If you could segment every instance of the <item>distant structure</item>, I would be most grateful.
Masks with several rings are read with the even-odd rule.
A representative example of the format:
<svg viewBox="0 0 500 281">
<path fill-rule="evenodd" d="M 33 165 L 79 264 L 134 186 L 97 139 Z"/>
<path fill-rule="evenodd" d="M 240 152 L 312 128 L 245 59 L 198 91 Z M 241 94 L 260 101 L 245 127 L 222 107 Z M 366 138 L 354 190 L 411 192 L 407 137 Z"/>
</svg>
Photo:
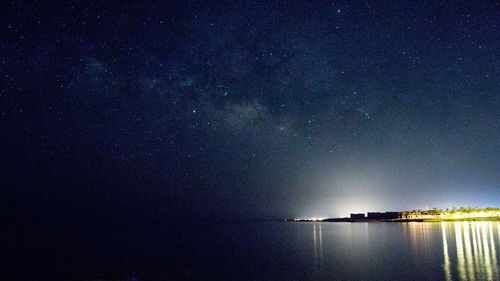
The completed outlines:
<svg viewBox="0 0 500 281">
<path fill-rule="evenodd" d="M 367 217 L 368 219 L 379 220 L 388 220 L 397 219 L 401 218 L 402 214 L 401 212 L 383 212 L 385 213 L 379 212 L 368 212 L 368 216 Z"/>
<path fill-rule="evenodd" d="M 355 220 L 364 220 L 362 219 L 371 220 L 388 220 L 399 219 L 403 216 L 401 212 L 368 212 L 366 217 L 364 213 L 351 213 L 350 215 L 350 219 Z"/>
<path fill-rule="evenodd" d="M 384 219 L 400 219 L 402 216 L 402 212 L 387 212 L 383 215 L 385 216 Z"/>
<path fill-rule="evenodd" d="M 415 211 L 406 211 L 402 212 L 401 219 L 430 219 L 439 218 L 440 216 L 440 212 L 433 210 L 429 210 L 423 211 L 417 210 Z"/>
<path fill-rule="evenodd" d="M 365 214 L 363 213 L 351 213 L 350 216 L 351 219 L 365 219 Z"/>
<path fill-rule="evenodd" d="M 380 212 L 368 212 L 367 214 L 367 218 L 370 219 L 381 219 L 382 217 L 382 213 Z"/>
</svg>

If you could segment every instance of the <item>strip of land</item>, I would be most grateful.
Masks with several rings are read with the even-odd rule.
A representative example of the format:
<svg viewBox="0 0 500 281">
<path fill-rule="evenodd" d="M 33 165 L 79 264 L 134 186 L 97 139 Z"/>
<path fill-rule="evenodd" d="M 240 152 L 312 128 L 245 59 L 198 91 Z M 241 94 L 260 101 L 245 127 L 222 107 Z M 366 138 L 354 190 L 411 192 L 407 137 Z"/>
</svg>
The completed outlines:
<svg viewBox="0 0 500 281">
<path fill-rule="evenodd" d="M 381 212 L 355 213 L 350 214 L 350 217 L 336 218 L 314 218 L 288 219 L 285 221 L 306 222 L 443 222 L 466 221 L 500 221 L 500 208 L 462 208 L 456 209 L 457 208 L 443 210 L 434 208 L 435 209 L 423 211 L 418 210 L 395 212 Z"/>
<path fill-rule="evenodd" d="M 422 219 L 385 219 L 384 220 L 378 219 L 353 219 L 346 217 L 344 218 L 337 218 L 315 219 L 287 219 L 284 221 L 299 222 L 445 222 L 468 221 L 500 221 L 500 217 L 493 217 L 473 218 L 451 219 L 437 219 L 439 218 L 431 219 Z"/>
<path fill-rule="evenodd" d="M 335 218 L 319 219 L 314 220 L 310 219 L 286 219 L 286 221 L 297 222 L 440 222 L 469 221 L 500 221 L 500 218 L 496 217 L 488 217 L 484 218 L 450 219 L 394 219 L 390 220 L 370 219 L 362 219 L 340 218 Z"/>
</svg>

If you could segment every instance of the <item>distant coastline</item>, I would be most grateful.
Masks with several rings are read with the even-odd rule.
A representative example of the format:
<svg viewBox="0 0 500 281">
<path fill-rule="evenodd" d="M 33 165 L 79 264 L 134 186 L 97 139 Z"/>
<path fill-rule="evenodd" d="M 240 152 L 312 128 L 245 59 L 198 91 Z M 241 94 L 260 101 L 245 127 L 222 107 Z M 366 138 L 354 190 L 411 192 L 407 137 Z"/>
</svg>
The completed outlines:
<svg viewBox="0 0 500 281">
<path fill-rule="evenodd" d="M 452 219 L 394 219 L 390 220 L 370 219 L 353 219 L 347 217 L 343 218 L 328 218 L 319 220 L 305 219 L 285 219 L 285 221 L 292 222 L 355 222 L 353 223 L 360 222 L 416 222 L 445 222 L 468 221 L 500 221 L 500 217 L 492 217 L 474 218 Z"/>
<path fill-rule="evenodd" d="M 367 214 L 363 213 L 351 213 L 350 217 L 336 218 L 315 218 L 287 219 L 284 221 L 303 222 L 442 222 L 465 221 L 500 221 L 500 208 L 494 208 L 490 207 L 486 208 L 466 208 L 462 207 L 460 208 L 445 209 L 445 210 L 434 208 L 431 210 L 418 210 L 394 212 L 368 212 Z"/>
</svg>

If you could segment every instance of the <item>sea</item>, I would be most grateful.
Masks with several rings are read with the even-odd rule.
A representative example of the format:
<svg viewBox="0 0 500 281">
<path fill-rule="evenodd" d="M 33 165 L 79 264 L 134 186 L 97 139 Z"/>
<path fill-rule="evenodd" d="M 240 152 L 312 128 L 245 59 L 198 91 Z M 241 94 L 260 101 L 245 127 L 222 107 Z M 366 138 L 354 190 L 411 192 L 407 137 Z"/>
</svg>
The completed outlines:
<svg viewBox="0 0 500 281">
<path fill-rule="evenodd" d="M 107 229 L 105 227 L 77 232 L 41 235 L 25 242 L 17 239 L 20 249 L 7 246 L 11 259 L 3 262 L 8 270 L 14 270 L 14 279 L 45 280 L 288 280 L 341 280 L 345 281 L 366 280 L 477 280 L 499 280 L 500 238 L 500 222 L 491 221 L 479 222 L 411 222 L 405 223 L 383 222 L 355 223 L 260 221 L 198 221 L 136 226 Z"/>
</svg>

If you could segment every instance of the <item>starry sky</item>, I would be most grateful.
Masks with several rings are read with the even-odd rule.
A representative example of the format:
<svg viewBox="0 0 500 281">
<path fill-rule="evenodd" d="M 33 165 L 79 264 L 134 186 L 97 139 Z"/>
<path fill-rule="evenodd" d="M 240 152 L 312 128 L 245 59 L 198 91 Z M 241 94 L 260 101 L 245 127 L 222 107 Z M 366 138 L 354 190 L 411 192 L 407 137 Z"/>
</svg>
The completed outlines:
<svg viewBox="0 0 500 281">
<path fill-rule="evenodd" d="M 353 211 L 393 210 L 500 205 L 500 4 L 494 1 L 233 1 L 13 1 L 0 4 L 0 104 L 2 175 L 6 217 L 37 220 L 94 220 L 98 218 L 276 218 L 314 216 L 341 216 Z"/>
</svg>

